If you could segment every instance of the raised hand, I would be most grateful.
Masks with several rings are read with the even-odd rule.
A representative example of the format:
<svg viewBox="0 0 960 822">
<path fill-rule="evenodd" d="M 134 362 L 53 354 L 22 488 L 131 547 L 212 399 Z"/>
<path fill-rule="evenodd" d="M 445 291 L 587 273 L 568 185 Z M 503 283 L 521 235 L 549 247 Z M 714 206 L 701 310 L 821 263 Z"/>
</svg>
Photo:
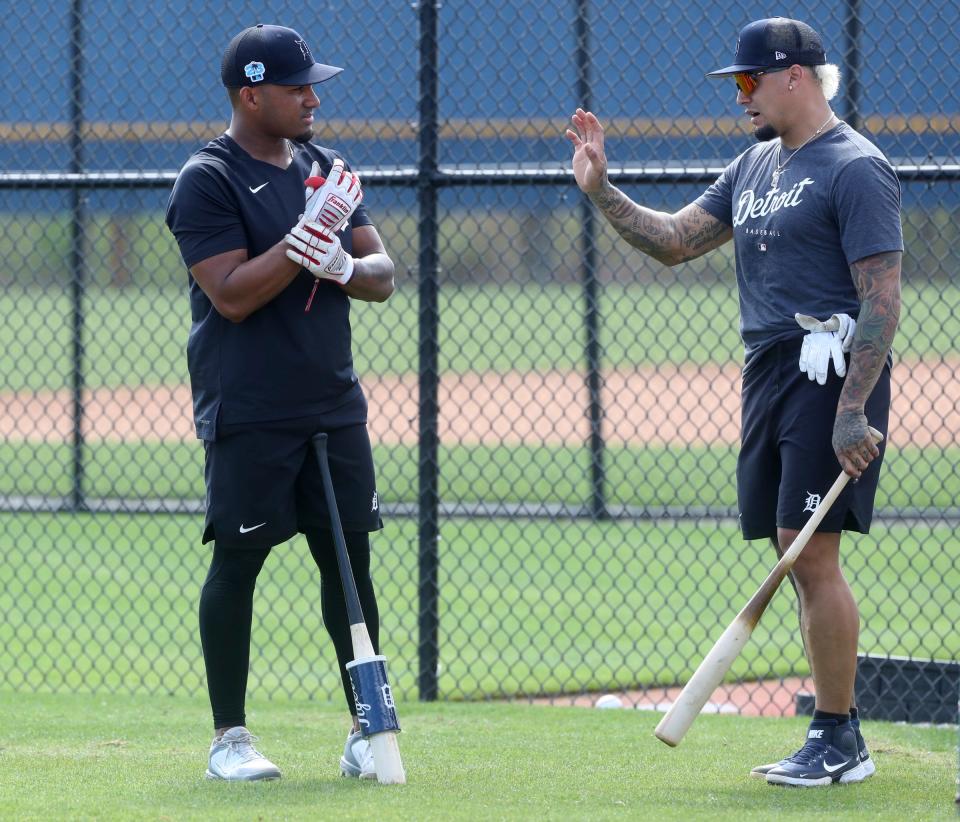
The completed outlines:
<svg viewBox="0 0 960 822">
<path fill-rule="evenodd" d="M 573 170 L 576 181 L 582 191 L 589 194 L 602 190 L 607 181 L 607 161 L 604 149 L 604 130 L 598 119 L 593 113 L 578 108 L 571 118 L 574 129 L 566 129 L 566 136 L 574 146 Z"/>
</svg>

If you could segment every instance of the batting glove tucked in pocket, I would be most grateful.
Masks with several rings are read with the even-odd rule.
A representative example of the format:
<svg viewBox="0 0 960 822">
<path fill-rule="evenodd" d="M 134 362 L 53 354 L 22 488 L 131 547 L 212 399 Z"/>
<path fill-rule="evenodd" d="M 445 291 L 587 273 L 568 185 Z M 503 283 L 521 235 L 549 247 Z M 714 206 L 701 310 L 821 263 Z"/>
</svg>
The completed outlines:
<svg viewBox="0 0 960 822">
<path fill-rule="evenodd" d="M 799 363 L 800 370 L 807 373 L 809 380 L 816 380 L 821 386 L 826 383 L 830 360 L 833 360 L 835 370 L 838 376 L 843 377 L 846 373 L 846 363 L 843 355 L 851 350 L 857 322 L 847 314 L 833 314 L 828 320 L 820 321 L 811 316 L 797 313 L 795 319 L 800 327 L 810 332 L 803 339 Z"/>
<path fill-rule="evenodd" d="M 339 238 L 326 227 L 316 222 L 297 223 L 285 237 L 285 242 L 290 246 L 285 252 L 287 257 L 307 270 L 317 278 L 329 280 L 345 285 L 353 275 L 355 259 L 342 248 Z"/>
</svg>

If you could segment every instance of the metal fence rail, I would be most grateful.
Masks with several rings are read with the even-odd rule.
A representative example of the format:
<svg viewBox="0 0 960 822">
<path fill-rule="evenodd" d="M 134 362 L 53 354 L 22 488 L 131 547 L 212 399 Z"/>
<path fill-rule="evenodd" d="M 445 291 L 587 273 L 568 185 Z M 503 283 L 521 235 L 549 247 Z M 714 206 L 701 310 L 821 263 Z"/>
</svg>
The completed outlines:
<svg viewBox="0 0 960 822">
<path fill-rule="evenodd" d="M 348 66 L 343 78 L 322 86 L 322 142 L 339 147 L 361 172 L 371 212 L 398 269 L 398 292 L 384 306 L 353 306 L 357 370 L 366 389 L 387 528 L 373 540 L 383 619 L 397 691 L 423 698 L 545 698 L 570 701 L 596 691 L 623 691 L 642 704 L 667 700 L 771 562 L 766 546 L 740 541 L 734 519 L 740 349 L 730 249 L 670 271 L 622 246 L 573 186 L 563 128 L 574 105 L 589 104 L 608 122 L 612 178 L 640 202 L 671 211 L 693 200 L 747 144 L 729 90 L 703 79 L 700 63 L 725 59 L 749 13 L 748 4 L 728 3 L 718 24 L 698 5 L 571 1 L 561 8 L 543 2 L 387 5 L 359 2 L 337 10 L 345 29 L 382 46 L 319 55 L 319 28 L 282 3 L 271 21 L 297 27 L 322 60 Z M 208 51 L 257 18 L 259 9 L 241 3 L 211 16 L 194 3 L 176 39 L 145 10 L 131 21 L 119 2 L 74 2 L 29 29 L 72 56 L 62 75 L 18 91 L 0 127 L 0 240 L 5 324 L 0 362 L 4 471 L 0 484 L 0 603 L 11 616 L 0 628 L 0 688 L 195 691 L 203 684 L 193 613 L 208 554 L 200 546 L 203 450 L 192 439 L 184 348 L 189 319 L 183 265 L 162 223 L 163 205 L 180 163 L 226 124 L 227 100 L 216 84 L 220 54 Z M 845 76 L 837 112 L 876 141 L 896 165 L 904 189 L 904 317 L 898 337 L 893 421 L 874 534 L 846 541 L 846 568 L 864 613 L 861 649 L 869 655 L 949 660 L 958 658 L 957 472 L 957 187 L 960 171 L 953 142 L 960 100 L 948 80 L 957 71 L 954 33 L 933 53 L 922 46 L 928 31 L 902 3 L 804 2 L 793 13 L 818 27 Z M 304 548 L 297 540 L 276 550 L 259 584 L 251 686 L 259 694 L 337 698 L 336 674 L 317 614 L 317 589 Z M 717 710 L 790 713 L 808 671 L 798 639 L 791 592 L 779 595 Z M 155 54 L 162 54 L 170 83 L 191 82 L 191 95 L 174 94 L 154 76 Z M 41 95 L 63 108 L 55 121 L 34 122 Z M 161 38 L 148 54 L 137 32 L 150 28 Z M 890 20 L 901 33 L 891 47 Z"/>
</svg>

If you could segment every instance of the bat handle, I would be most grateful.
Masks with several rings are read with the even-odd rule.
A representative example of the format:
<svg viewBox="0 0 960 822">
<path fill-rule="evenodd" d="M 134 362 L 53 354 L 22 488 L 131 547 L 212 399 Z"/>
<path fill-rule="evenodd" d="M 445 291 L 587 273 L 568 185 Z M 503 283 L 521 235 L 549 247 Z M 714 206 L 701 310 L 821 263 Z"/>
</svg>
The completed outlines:
<svg viewBox="0 0 960 822">
<path fill-rule="evenodd" d="M 351 625 L 365 624 L 340 519 L 327 454 L 327 433 L 318 433 L 311 438 L 319 465 L 330 519 L 331 529 L 346 606 L 349 621 Z"/>
</svg>

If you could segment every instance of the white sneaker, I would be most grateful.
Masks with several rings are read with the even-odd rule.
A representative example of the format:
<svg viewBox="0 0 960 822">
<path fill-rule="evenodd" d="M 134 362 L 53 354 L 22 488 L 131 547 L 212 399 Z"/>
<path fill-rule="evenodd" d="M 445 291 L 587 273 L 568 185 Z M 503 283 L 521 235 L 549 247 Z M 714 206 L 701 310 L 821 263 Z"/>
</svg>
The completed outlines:
<svg viewBox="0 0 960 822">
<path fill-rule="evenodd" d="M 208 766 L 205 775 L 207 779 L 219 779 L 235 781 L 246 781 L 279 779 L 281 775 L 280 769 L 257 751 L 253 745 L 257 740 L 244 726 L 236 726 L 225 732 L 222 737 L 214 739 L 211 745 Z"/>
<path fill-rule="evenodd" d="M 347 737 L 343 755 L 340 761 L 341 775 L 348 777 L 366 779 L 376 779 L 372 749 L 369 743 L 359 731 L 351 731 Z"/>
</svg>

